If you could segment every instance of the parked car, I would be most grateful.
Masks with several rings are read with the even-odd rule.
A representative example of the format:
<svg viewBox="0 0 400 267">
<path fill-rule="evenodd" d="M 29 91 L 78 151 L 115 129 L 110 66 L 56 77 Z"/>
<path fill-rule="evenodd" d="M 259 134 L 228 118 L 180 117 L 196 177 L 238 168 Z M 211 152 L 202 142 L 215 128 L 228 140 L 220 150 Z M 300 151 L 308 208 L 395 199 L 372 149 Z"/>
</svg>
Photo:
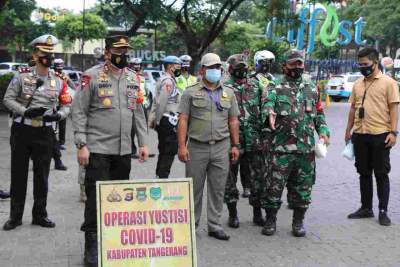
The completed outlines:
<svg viewBox="0 0 400 267">
<path fill-rule="evenodd" d="M 82 72 L 80 71 L 65 69 L 63 71 L 65 75 L 69 75 L 68 76 L 72 81 L 75 85 L 75 87 L 76 89 L 79 85 L 82 74 Z"/>
<path fill-rule="evenodd" d="M 2 63 L 0 63 L 0 75 L 2 75 L 8 73 L 15 73 L 19 72 L 21 67 L 25 68 L 29 66 L 25 63 L 6 62 L 4 62 Z"/>
<path fill-rule="evenodd" d="M 146 86 L 146 90 L 148 90 L 147 95 L 148 93 L 150 103 L 149 108 L 150 109 L 153 102 L 153 98 L 155 97 L 156 93 L 156 86 L 157 82 L 160 78 L 162 76 L 165 74 L 163 71 L 155 69 L 145 69 L 143 72 L 143 74 L 145 78 Z"/>
<path fill-rule="evenodd" d="M 359 79 L 363 77 L 361 74 L 357 73 L 352 73 L 348 74 L 340 75 L 335 75 L 330 78 L 327 83 L 326 88 L 326 92 L 333 100 L 333 101 L 337 102 L 344 98 L 348 98 L 351 94 L 354 83 Z"/>
</svg>

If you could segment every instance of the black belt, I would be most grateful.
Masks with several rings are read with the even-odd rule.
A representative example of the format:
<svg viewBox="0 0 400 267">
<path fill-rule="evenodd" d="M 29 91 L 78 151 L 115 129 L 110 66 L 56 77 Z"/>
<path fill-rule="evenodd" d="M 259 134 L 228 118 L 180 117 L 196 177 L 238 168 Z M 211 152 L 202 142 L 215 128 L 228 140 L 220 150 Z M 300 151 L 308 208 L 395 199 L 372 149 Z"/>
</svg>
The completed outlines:
<svg viewBox="0 0 400 267">
<path fill-rule="evenodd" d="M 189 138 L 190 142 L 192 142 L 204 144 L 208 144 L 213 145 L 217 143 L 221 142 L 227 139 L 227 138 L 222 139 L 218 140 L 201 141 L 191 138 Z"/>
</svg>

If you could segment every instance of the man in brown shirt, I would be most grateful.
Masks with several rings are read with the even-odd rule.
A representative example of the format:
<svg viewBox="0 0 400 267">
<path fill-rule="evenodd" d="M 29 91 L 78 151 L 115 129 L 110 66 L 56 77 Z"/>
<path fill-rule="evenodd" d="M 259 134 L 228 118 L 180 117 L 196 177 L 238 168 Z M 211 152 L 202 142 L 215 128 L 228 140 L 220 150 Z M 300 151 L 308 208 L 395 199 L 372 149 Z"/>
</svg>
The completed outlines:
<svg viewBox="0 0 400 267">
<path fill-rule="evenodd" d="M 379 204 L 379 224 L 388 226 L 392 223 L 387 215 L 390 187 L 388 174 L 390 171 L 390 150 L 396 143 L 398 131 L 397 130 L 399 95 L 399 89 L 397 83 L 391 78 L 382 74 L 378 68 L 379 54 L 374 48 L 363 48 L 358 55 L 358 59 L 360 70 L 365 77 L 359 80 L 354 84 L 352 93 L 349 101 L 351 104 L 345 138 L 346 143 L 351 139 L 354 145 L 355 161 L 355 165 L 360 176 L 361 208 L 347 217 L 351 219 L 369 218 L 374 216 L 372 209 L 373 189 L 372 172 L 374 172 L 376 179 Z"/>
</svg>

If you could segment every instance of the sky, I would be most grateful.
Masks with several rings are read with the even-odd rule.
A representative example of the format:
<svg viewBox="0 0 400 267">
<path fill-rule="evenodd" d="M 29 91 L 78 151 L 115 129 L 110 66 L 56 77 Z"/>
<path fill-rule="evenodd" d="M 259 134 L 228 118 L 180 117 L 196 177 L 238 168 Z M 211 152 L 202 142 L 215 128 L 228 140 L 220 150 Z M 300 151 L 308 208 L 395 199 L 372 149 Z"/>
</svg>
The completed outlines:
<svg viewBox="0 0 400 267">
<path fill-rule="evenodd" d="M 52 9 L 51 8 L 59 7 L 64 8 L 69 10 L 73 10 L 74 13 L 78 13 L 82 11 L 83 7 L 83 0 L 36 0 L 37 5 L 40 7 Z M 85 0 L 85 7 L 88 8 L 93 7 L 96 3 L 100 1 L 96 0 Z"/>
</svg>

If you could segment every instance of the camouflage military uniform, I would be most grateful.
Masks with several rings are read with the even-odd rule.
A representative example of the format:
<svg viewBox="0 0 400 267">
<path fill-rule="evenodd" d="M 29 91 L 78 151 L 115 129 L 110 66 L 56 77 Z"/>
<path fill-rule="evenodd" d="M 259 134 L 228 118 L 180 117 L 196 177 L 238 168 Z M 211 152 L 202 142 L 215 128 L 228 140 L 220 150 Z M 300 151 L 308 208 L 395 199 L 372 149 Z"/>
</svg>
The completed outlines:
<svg viewBox="0 0 400 267">
<path fill-rule="evenodd" d="M 248 165 L 251 188 L 251 194 L 249 200 L 251 206 L 260 207 L 260 190 L 266 185 L 264 180 L 266 169 L 266 163 L 264 155 L 266 151 L 266 144 L 263 140 L 262 131 L 264 123 L 267 118 L 267 110 L 261 110 L 261 104 L 262 96 L 266 94 L 265 87 L 257 79 L 253 78 L 246 83 L 240 85 L 231 79 L 224 83 L 234 88 L 234 89 L 240 112 L 239 120 L 240 124 L 240 142 L 242 150 L 246 156 L 241 159 L 240 164 L 242 169 L 242 164 Z M 236 186 L 237 177 L 233 172 L 231 167 L 225 191 L 225 203 L 237 202 L 239 193 Z"/>
<path fill-rule="evenodd" d="M 325 121 L 325 116 L 318 99 L 318 94 L 311 82 L 303 79 L 296 81 L 290 80 L 290 78 L 284 77 L 280 84 L 275 85 L 271 84 L 268 88 L 268 95 L 263 101 L 263 110 L 267 110 L 267 114 L 273 111 L 277 114 L 275 126 L 277 130 L 273 131 L 271 149 L 272 154 L 271 165 L 271 174 L 267 179 L 267 185 L 266 189 L 263 193 L 262 202 L 263 207 L 271 209 L 279 209 L 281 204 L 281 197 L 285 184 L 287 184 L 289 205 L 294 208 L 307 208 L 311 201 L 311 191 L 315 181 L 315 160 L 314 147 L 315 145 L 314 134 L 315 129 L 319 134 L 323 134 L 329 137 L 329 130 Z"/>
</svg>

